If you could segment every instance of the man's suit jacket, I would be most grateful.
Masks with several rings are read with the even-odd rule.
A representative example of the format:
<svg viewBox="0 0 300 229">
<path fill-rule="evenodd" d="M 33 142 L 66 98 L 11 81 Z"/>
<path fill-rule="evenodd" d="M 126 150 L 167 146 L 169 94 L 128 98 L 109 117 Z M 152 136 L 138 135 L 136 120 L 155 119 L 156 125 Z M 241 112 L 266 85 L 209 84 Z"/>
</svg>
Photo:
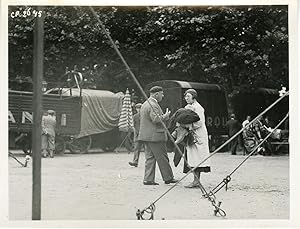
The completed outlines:
<svg viewBox="0 0 300 229">
<path fill-rule="evenodd" d="M 159 120 L 159 116 L 162 119 L 163 112 L 160 106 L 156 100 L 150 96 L 149 100 L 144 102 L 141 108 L 140 113 L 140 129 L 138 139 L 139 141 L 154 142 L 166 142 L 167 140 L 167 135 L 165 130 Z"/>
<path fill-rule="evenodd" d="M 53 116 L 47 115 L 49 116 L 43 116 L 42 119 L 42 130 L 43 134 L 49 134 L 51 136 L 55 136 L 55 132 L 56 120 L 54 116 Z"/>
<path fill-rule="evenodd" d="M 233 136 L 236 133 L 241 129 L 241 124 L 236 120 L 230 119 L 227 123 L 228 128 L 229 132 L 229 136 Z"/>
</svg>

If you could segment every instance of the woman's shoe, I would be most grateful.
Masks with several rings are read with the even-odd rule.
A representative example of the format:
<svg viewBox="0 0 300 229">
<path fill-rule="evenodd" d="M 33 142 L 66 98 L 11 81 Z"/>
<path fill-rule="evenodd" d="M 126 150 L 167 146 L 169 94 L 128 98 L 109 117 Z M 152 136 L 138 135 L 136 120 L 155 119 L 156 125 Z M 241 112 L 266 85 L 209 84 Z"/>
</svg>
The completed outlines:
<svg viewBox="0 0 300 229">
<path fill-rule="evenodd" d="M 159 185 L 159 184 L 153 181 L 144 181 L 143 184 L 146 185 Z"/>
<path fill-rule="evenodd" d="M 199 184 L 193 182 L 188 185 L 183 187 L 188 188 L 199 188 L 200 187 Z"/>
<path fill-rule="evenodd" d="M 130 167 L 131 166 L 136 167 L 138 166 L 138 164 L 133 162 L 129 162 Z"/>
</svg>

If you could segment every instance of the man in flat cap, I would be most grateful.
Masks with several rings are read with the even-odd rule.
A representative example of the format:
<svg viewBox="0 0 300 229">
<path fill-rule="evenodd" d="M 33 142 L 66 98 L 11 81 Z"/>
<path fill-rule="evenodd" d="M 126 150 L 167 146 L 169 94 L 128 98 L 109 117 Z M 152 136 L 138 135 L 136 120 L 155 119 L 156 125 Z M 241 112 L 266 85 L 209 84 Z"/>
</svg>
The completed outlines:
<svg viewBox="0 0 300 229">
<path fill-rule="evenodd" d="M 142 145 L 142 142 L 138 140 L 139 131 L 140 127 L 140 109 L 142 105 L 141 103 L 137 103 L 135 106 L 135 108 L 137 112 L 133 117 L 134 133 L 134 154 L 133 161 L 128 163 L 130 164 L 128 165 L 136 167 L 138 166 L 139 157 Z"/>
<path fill-rule="evenodd" d="M 166 184 L 174 183 L 178 182 L 174 178 L 174 176 L 168 158 L 166 145 L 167 137 L 166 131 L 163 126 L 161 122 L 168 120 L 171 112 L 167 109 L 164 114 L 159 104 L 164 97 L 163 88 L 158 86 L 155 86 L 150 89 L 150 96 L 148 100 L 143 103 L 140 112 L 140 129 L 138 139 L 139 141 L 143 141 L 145 145 L 145 164 L 144 185 L 159 185 L 155 181 L 155 175 L 156 161 L 158 165 L 162 176 L 162 177 Z"/>
<path fill-rule="evenodd" d="M 55 130 L 56 122 L 55 111 L 51 110 L 49 110 L 43 114 L 42 121 L 42 134 L 41 138 L 42 144 L 42 155 L 43 157 L 47 157 L 49 154 L 52 159 L 54 157 L 55 143 Z"/>
</svg>

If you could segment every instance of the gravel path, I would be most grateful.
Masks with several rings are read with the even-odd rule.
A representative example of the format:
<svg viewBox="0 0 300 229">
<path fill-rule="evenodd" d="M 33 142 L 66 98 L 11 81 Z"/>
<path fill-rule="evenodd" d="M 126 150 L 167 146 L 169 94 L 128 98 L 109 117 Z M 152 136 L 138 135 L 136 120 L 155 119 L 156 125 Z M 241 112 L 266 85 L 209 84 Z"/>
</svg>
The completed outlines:
<svg viewBox="0 0 300 229">
<path fill-rule="evenodd" d="M 144 169 L 144 156 L 142 152 L 138 168 L 129 167 L 128 162 L 132 159 L 132 155 L 125 152 L 118 153 L 94 153 L 82 155 L 67 154 L 53 158 L 42 159 L 42 220 L 136 220 L 136 211 L 146 207 L 166 191 L 172 185 L 165 185 L 158 170 L 156 174 L 156 182 L 161 184 L 157 186 L 146 186 L 142 184 Z M 217 195 L 218 200 L 223 202 L 221 206 L 227 213 L 226 219 L 289 219 L 289 156 L 275 156 L 269 157 L 253 156 L 234 174 L 226 192 L 223 188 Z M 211 203 L 202 197 L 199 189 L 187 189 L 183 187 L 193 180 L 191 174 L 156 203 L 155 219 L 180 220 L 213 219 L 217 220 L 223 218 L 214 216 Z M 28 168 L 23 168 L 11 158 L 9 158 L 9 210 L 10 220 L 31 220 L 32 168 L 31 161 Z M 201 178 L 203 184 L 207 191 L 213 188 L 229 174 L 246 156 L 241 155 L 233 156 L 227 153 L 221 153 L 211 157 L 212 172 L 208 174 L 203 174 Z M 172 161 L 173 155 L 171 152 L 169 155 L 176 179 L 183 177 L 182 168 L 182 162 L 175 168 Z M 22 156 L 18 157 L 23 160 Z"/>
</svg>

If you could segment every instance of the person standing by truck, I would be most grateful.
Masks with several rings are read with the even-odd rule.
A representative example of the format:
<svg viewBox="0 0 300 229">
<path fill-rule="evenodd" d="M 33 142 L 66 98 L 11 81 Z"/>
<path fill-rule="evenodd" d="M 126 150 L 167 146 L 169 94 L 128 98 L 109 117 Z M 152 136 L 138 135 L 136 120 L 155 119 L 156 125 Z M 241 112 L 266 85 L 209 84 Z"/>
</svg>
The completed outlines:
<svg viewBox="0 0 300 229">
<path fill-rule="evenodd" d="M 42 151 L 42 155 L 45 159 L 48 155 L 52 158 L 54 157 L 55 143 L 55 132 L 56 120 L 55 111 L 51 110 L 47 110 L 49 111 L 45 112 L 42 118 L 42 134 L 41 139 Z"/>
</svg>

